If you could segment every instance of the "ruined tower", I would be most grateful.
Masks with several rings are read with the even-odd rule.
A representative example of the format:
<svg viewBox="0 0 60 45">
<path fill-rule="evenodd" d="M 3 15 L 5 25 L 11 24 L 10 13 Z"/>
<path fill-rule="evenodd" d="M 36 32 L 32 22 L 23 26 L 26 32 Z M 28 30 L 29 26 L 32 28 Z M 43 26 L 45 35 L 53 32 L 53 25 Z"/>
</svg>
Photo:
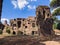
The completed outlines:
<svg viewBox="0 0 60 45">
<path fill-rule="evenodd" d="M 53 19 L 50 17 L 52 16 L 50 10 L 51 9 L 47 6 L 38 6 L 36 9 L 36 21 L 37 19 L 36 23 L 38 27 L 38 31 L 40 36 L 42 39 L 46 39 L 47 37 L 51 37 L 53 33 Z"/>
</svg>

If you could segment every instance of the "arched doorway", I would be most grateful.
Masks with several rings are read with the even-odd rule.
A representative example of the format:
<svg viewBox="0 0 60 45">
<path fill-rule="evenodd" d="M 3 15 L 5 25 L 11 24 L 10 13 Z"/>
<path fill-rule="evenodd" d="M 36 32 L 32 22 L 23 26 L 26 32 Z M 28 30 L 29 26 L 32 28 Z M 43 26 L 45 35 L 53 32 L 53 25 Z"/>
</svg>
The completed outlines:
<svg viewBox="0 0 60 45">
<path fill-rule="evenodd" d="M 16 33 L 14 30 L 13 32 L 14 36 Z"/>
</svg>

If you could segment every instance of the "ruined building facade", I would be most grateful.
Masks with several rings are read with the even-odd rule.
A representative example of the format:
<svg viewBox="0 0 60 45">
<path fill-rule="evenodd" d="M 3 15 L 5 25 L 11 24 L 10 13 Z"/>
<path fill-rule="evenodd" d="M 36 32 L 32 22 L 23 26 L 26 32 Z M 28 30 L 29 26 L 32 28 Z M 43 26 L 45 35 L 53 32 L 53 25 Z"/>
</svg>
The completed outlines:
<svg viewBox="0 0 60 45">
<path fill-rule="evenodd" d="M 54 21 L 51 14 L 50 9 L 48 6 L 38 6 L 36 9 L 36 16 L 37 20 L 36 18 L 37 21 L 36 22 L 38 27 L 38 31 L 40 36 L 40 39 L 45 39 L 49 37 L 49 38 L 53 37 L 54 33 L 53 29 L 53 25 Z"/>
<path fill-rule="evenodd" d="M 33 17 L 31 16 L 27 18 L 19 18 L 10 20 L 10 24 L 12 25 L 10 25 L 12 30 L 15 32 L 16 32 L 17 35 L 20 30 L 21 33 L 19 34 L 26 35 L 38 35 L 38 28 L 36 24 L 36 17 Z M 13 33 L 13 32 L 12 31 L 12 33 Z"/>
<path fill-rule="evenodd" d="M 18 34 L 21 35 L 40 35 L 42 37 L 47 37 L 53 34 L 53 27 L 52 29 L 53 25 L 53 19 L 51 18 L 52 16 L 50 10 L 51 9 L 47 6 L 38 6 L 36 9 L 36 17 L 29 16 L 28 18 L 21 18 L 11 19 L 10 21 L 10 25 L 11 33 L 18 35 Z"/>
</svg>

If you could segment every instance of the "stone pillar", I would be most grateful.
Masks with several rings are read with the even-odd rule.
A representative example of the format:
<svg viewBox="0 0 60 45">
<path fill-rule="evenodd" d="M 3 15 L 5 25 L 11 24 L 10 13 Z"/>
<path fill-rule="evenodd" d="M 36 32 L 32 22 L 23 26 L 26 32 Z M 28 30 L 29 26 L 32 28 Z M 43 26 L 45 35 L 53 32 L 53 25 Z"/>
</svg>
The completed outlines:
<svg viewBox="0 0 60 45">
<path fill-rule="evenodd" d="M 37 19 L 36 23 L 39 28 L 38 29 L 38 30 L 40 37 L 41 40 L 46 40 L 51 38 L 51 37 L 54 33 L 53 28 L 53 24 L 54 22 L 52 18 L 51 17 L 50 8 L 47 6 L 38 6 L 36 9 L 36 21 Z"/>
</svg>

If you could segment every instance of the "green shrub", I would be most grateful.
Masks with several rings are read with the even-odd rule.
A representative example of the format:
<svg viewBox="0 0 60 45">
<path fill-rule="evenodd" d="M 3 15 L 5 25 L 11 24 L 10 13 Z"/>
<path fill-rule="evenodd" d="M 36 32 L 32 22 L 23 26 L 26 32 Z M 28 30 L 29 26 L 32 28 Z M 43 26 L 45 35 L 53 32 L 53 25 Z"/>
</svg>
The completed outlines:
<svg viewBox="0 0 60 45">
<path fill-rule="evenodd" d="M 18 30 L 18 35 L 23 35 L 23 32 L 19 31 Z"/>
<path fill-rule="evenodd" d="M 1 29 L 0 30 L 0 34 L 2 34 L 3 33 Z"/>
<path fill-rule="evenodd" d="M 57 28 L 57 24 L 55 23 L 53 25 L 55 30 Z"/>
<path fill-rule="evenodd" d="M 60 23 L 57 24 L 57 29 L 59 29 L 60 31 Z"/>
<path fill-rule="evenodd" d="M 9 35 L 10 33 L 10 29 L 7 29 L 6 31 Z"/>
</svg>

